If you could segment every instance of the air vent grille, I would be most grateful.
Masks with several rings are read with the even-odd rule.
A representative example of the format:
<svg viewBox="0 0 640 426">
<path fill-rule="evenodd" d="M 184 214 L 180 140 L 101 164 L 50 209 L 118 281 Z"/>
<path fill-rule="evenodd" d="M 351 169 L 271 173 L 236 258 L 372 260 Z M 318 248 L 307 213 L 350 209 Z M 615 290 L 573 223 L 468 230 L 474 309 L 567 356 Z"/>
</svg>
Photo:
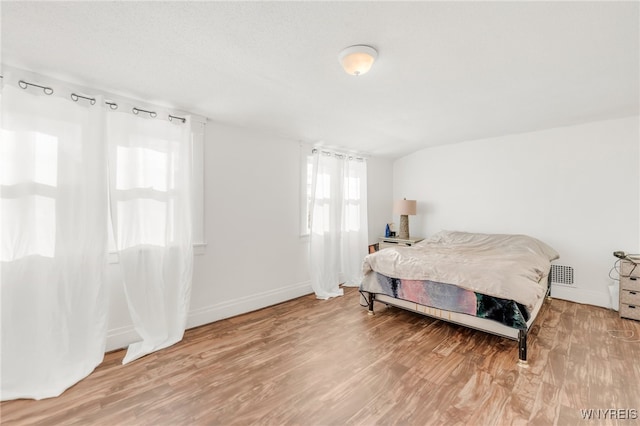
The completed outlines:
<svg viewBox="0 0 640 426">
<path fill-rule="evenodd" d="M 563 265 L 551 265 L 551 282 L 554 283 L 572 285 L 574 284 L 574 270 L 572 267 Z"/>
</svg>

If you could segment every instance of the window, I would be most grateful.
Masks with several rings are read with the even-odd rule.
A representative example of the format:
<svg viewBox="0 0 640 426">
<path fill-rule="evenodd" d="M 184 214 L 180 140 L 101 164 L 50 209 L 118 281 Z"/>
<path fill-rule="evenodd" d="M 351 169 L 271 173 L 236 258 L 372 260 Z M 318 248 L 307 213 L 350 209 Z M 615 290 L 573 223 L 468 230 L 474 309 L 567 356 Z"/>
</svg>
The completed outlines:
<svg viewBox="0 0 640 426">
<path fill-rule="evenodd" d="M 364 160 L 352 158 L 345 155 L 331 153 L 343 161 L 337 161 L 336 176 L 343 176 L 342 186 L 335 186 L 332 191 L 342 194 L 332 194 L 331 174 L 328 169 L 318 175 L 315 204 L 317 208 L 325 203 L 327 207 L 332 195 L 339 196 L 344 200 L 343 211 L 343 230 L 349 232 L 359 232 L 362 225 L 362 200 L 367 195 L 362 193 L 366 185 L 366 179 L 363 182 L 363 176 L 366 178 L 366 164 Z M 314 172 L 314 151 L 304 146 L 301 150 L 301 215 L 300 220 L 302 237 L 310 234 L 312 191 Z"/>
<path fill-rule="evenodd" d="M 0 182 L 3 188 L 2 207 L 0 211 L 1 225 L 4 235 L 0 261 L 10 261 L 33 255 L 39 255 L 45 257 L 53 257 L 55 253 L 56 229 L 56 209 L 58 156 L 58 142 L 57 137 L 34 131 L 17 132 L 2 130 L 0 148 Z"/>
<path fill-rule="evenodd" d="M 178 166 L 176 156 L 179 147 L 171 147 L 166 144 L 182 143 L 137 135 L 128 139 L 129 146 L 118 145 L 115 150 L 115 167 L 116 175 L 113 181 L 118 200 L 111 219 L 115 221 L 116 235 L 111 225 L 109 231 L 109 250 L 112 254 L 117 251 L 115 235 L 117 236 L 121 249 L 140 244 L 163 246 L 165 241 L 172 241 L 175 236 L 172 229 L 167 229 L 167 233 L 158 234 L 157 229 L 165 229 L 165 224 L 174 222 L 172 218 L 181 203 L 176 204 L 171 190 L 176 186 L 175 178 Z M 204 121 L 192 120 L 192 159 L 192 224 L 194 249 L 196 254 L 202 254 L 205 244 L 204 227 Z M 124 241 L 124 235 L 129 235 L 128 241 Z M 118 261 L 113 255 L 111 261 Z M 130 231 L 136 229 L 135 234 Z"/>
</svg>

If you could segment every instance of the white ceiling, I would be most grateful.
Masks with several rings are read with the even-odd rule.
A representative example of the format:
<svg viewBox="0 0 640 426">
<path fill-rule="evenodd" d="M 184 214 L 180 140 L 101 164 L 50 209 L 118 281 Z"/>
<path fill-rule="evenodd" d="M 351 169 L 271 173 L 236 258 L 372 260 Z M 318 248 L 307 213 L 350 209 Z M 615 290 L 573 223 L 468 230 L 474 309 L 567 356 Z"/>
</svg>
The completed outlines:
<svg viewBox="0 0 640 426">
<path fill-rule="evenodd" d="M 169 2 L 2 2 L 2 63 L 207 116 L 214 121 L 250 127 L 302 141 L 355 150 L 365 154 L 395 157 L 429 146 L 631 115 L 640 113 L 639 2 Z M 352 44 L 370 44 L 380 52 L 371 72 L 358 78 L 345 74 L 338 64 L 338 52 Z"/>
</svg>

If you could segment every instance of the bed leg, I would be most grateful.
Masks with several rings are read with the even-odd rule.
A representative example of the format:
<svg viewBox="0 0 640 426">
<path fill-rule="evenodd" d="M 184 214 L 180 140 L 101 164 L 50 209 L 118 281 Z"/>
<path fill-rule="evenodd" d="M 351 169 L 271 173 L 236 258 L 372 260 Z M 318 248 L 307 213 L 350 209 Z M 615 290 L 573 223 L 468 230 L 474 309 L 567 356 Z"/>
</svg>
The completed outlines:
<svg viewBox="0 0 640 426">
<path fill-rule="evenodd" d="M 547 278 L 547 285 L 548 285 L 546 294 L 546 298 L 547 300 L 551 300 L 552 299 L 551 292 L 551 271 L 550 271 Z"/>
<path fill-rule="evenodd" d="M 519 354 L 519 358 L 518 365 L 524 367 L 528 367 L 527 356 L 527 330 L 519 330 L 518 340 Z"/>
<path fill-rule="evenodd" d="M 374 304 L 375 294 L 373 293 L 369 293 L 368 308 L 368 315 L 374 315 L 374 307 L 373 309 Z"/>
</svg>

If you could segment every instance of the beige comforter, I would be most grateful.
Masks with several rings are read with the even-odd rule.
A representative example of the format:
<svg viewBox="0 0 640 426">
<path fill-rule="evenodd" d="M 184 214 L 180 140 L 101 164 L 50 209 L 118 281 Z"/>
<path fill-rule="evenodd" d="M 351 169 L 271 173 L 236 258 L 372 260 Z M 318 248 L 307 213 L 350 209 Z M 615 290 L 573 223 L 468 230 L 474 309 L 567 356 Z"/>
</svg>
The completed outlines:
<svg viewBox="0 0 640 426">
<path fill-rule="evenodd" d="M 411 247 L 388 248 L 366 256 L 363 265 L 365 275 L 374 271 L 390 277 L 411 280 L 427 280 L 456 285 L 483 294 L 515 301 L 525 305 L 530 312 L 536 303 L 546 293 L 546 282 L 541 279 L 549 273 L 550 262 L 560 257 L 555 250 L 541 241 L 525 235 L 482 234 L 450 231 L 443 231 Z"/>
</svg>

